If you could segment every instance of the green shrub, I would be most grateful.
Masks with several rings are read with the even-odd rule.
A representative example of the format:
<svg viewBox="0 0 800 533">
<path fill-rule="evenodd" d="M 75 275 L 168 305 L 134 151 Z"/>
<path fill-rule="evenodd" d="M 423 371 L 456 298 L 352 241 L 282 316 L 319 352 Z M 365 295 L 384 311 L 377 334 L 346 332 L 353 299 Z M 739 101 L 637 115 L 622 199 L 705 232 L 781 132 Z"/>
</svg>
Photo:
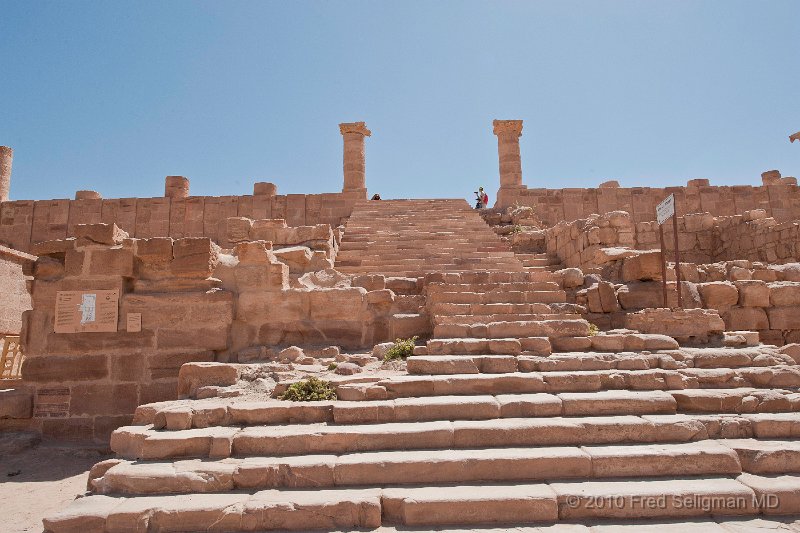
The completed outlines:
<svg viewBox="0 0 800 533">
<path fill-rule="evenodd" d="M 590 322 L 589 327 L 589 337 L 594 336 L 598 334 L 600 330 L 599 330 L 598 326 Z"/>
<path fill-rule="evenodd" d="M 400 359 L 404 359 L 412 355 L 418 336 L 407 339 L 396 339 L 392 347 L 389 349 L 384 357 L 384 362 Z"/>
<path fill-rule="evenodd" d="M 332 362 L 328 365 L 327 369 L 330 370 L 334 370 L 338 367 L 337 363 L 333 362 Z"/>
<path fill-rule="evenodd" d="M 337 399 L 336 393 L 335 389 L 331 383 L 312 376 L 304 381 L 295 382 L 287 388 L 286 392 L 278 398 L 282 400 L 295 401 L 310 401 L 333 400 Z"/>
</svg>

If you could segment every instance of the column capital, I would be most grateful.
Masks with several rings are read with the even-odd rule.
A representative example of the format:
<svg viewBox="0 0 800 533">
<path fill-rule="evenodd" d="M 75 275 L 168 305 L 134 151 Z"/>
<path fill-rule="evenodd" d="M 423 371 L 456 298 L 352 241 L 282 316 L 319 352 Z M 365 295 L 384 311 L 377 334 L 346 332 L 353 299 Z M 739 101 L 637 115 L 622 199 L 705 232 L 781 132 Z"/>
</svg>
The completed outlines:
<svg viewBox="0 0 800 533">
<path fill-rule="evenodd" d="M 493 132 L 495 135 L 508 134 L 512 134 L 518 137 L 521 136 L 523 125 L 523 120 L 499 120 L 495 119 L 493 122 Z"/>
<path fill-rule="evenodd" d="M 359 134 L 365 136 L 371 136 L 371 132 L 366 126 L 365 122 L 361 121 L 363 122 L 343 123 L 339 124 L 340 133 L 343 135 L 347 133 L 354 133 Z"/>
</svg>

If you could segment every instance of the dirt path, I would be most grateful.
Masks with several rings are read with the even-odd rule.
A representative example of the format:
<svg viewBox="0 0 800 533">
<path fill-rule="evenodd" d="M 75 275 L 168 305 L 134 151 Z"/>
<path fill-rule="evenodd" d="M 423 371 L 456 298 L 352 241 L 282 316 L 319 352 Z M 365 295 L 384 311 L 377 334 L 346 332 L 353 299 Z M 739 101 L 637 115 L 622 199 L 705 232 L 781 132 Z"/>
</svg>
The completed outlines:
<svg viewBox="0 0 800 533">
<path fill-rule="evenodd" d="M 108 457 L 93 450 L 77 448 L 56 448 L 44 446 L 38 446 L 12 455 L 0 457 L 0 530 L 9 533 L 39 533 L 43 531 L 42 518 L 63 508 L 78 495 L 85 491 L 88 471 L 95 463 Z"/>
</svg>

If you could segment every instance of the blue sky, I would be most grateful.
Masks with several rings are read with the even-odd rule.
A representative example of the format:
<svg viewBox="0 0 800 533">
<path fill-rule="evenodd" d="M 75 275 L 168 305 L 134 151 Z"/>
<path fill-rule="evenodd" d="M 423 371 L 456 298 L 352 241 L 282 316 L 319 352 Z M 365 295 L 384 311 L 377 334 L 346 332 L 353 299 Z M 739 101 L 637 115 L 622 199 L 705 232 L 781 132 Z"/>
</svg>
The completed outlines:
<svg viewBox="0 0 800 533">
<path fill-rule="evenodd" d="M 713 184 L 758 184 L 762 170 L 775 169 L 800 177 L 800 145 L 788 143 L 788 136 L 800 129 L 800 1 L 578 1 L 284 2 L 0 1 L 0 143 L 15 148 L 11 199 L 71 198 L 77 189 L 95 189 L 106 197 L 161 196 L 166 174 L 188 175 L 195 195 L 251 194 L 254 181 L 275 181 L 280 193 L 335 192 L 342 187 L 340 122 L 365 120 L 374 135 L 367 140 L 367 186 L 384 197 L 469 197 L 479 183 L 492 192 L 498 187 L 496 140 L 491 131 L 492 118 L 524 119 L 521 142 L 524 182 L 530 187 L 588 187 L 615 178 L 624 186 L 679 185 L 692 178 L 710 178 Z"/>
</svg>

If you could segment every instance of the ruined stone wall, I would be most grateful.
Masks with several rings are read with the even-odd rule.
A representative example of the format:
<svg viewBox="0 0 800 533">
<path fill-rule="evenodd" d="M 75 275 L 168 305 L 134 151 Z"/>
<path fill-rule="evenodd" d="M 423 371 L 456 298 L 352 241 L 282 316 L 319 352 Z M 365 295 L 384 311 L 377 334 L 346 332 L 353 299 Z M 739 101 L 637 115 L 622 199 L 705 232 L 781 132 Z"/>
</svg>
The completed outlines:
<svg viewBox="0 0 800 533">
<path fill-rule="evenodd" d="M 599 215 L 593 214 L 587 218 L 566 222 L 561 222 L 552 227 L 545 230 L 546 248 L 549 254 L 557 256 L 565 266 L 570 267 L 592 268 L 605 262 L 602 257 L 606 248 L 617 248 L 634 247 L 635 242 L 634 227 L 629 214 L 621 211 L 616 211 Z"/>
<path fill-rule="evenodd" d="M 0 247 L 0 301 L 0 336 L 7 335 L 18 335 L 22 326 L 21 318 L 24 311 L 31 308 L 31 299 L 25 283 L 31 278 L 25 272 L 31 270 L 26 266 L 31 264 L 35 257 L 1 246 Z"/>
<path fill-rule="evenodd" d="M 707 180 L 692 180 L 685 186 L 658 188 L 641 187 L 627 188 L 607 187 L 593 188 L 537 189 L 516 188 L 500 190 L 495 207 L 506 207 L 516 205 L 532 207 L 539 218 L 549 227 L 561 221 L 569 221 L 586 218 L 593 213 L 605 213 L 615 211 L 627 211 L 635 223 L 655 220 L 655 207 L 670 194 L 675 194 L 677 212 L 679 216 L 688 213 L 708 212 L 715 216 L 731 216 L 755 209 L 764 209 L 768 215 L 781 222 L 800 218 L 800 191 L 794 178 L 765 179 L 765 184 L 761 186 L 709 186 Z"/>
<path fill-rule="evenodd" d="M 356 201 L 364 198 L 364 192 L 347 192 L 343 193 L 274 195 L 212 196 L 107 199 L 93 198 L 73 200 L 12 201 L 0 203 L 0 243 L 21 251 L 29 251 L 34 243 L 75 236 L 75 227 L 79 224 L 114 223 L 134 238 L 169 237 L 175 238 L 192 237 L 207 237 L 218 243 L 225 229 L 224 222 L 228 217 L 245 217 L 253 219 L 283 219 L 291 226 L 326 224 L 336 227 L 349 216 Z"/>
<path fill-rule="evenodd" d="M 177 378 L 182 363 L 237 361 L 241 351 L 291 345 L 335 345 L 347 348 L 370 347 L 389 338 L 393 293 L 382 286 L 368 289 L 351 284 L 350 278 L 328 269 L 315 277 L 293 274 L 268 241 L 239 242 L 229 255 L 207 237 L 134 239 L 112 224 L 76 225 L 74 238 L 49 241 L 33 246 L 38 256 L 33 266 L 32 309 L 23 314 L 22 342 L 26 355 L 22 371 L 23 382 L 34 394 L 32 428 L 47 437 L 105 443 L 114 428 L 130 423 L 137 404 L 177 399 Z M 103 291 L 114 290 L 119 295 L 118 316 L 108 331 L 55 332 L 58 291 Z M 333 238 L 331 228 L 312 227 L 295 233 L 311 235 L 324 246 Z M 140 314 L 142 327 L 130 327 L 128 319 Z M 281 227 L 278 234 L 291 233 Z"/>
<path fill-rule="evenodd" d="M 737 260 L 706 264 L 681 264 L 681 285 L 682 307 L 686 309 L 704 308 L 718 311 L 723 320 L 727 331 L 757 331 L 763 343 L 781 345 L 800 341 L 800 264 L 769 265 L 745 260 Z M 576 303 L 586 306 L 588 313 L 584 316 L 602 329 L 624 327 L 626 315 L 645 309 L 663 307 L 660 256 L 658 252 L 652 251 L 626 257 L 617 261 L 621 275 L 614 281 L 601 281 L 577 292 Z M 673 265 L 669 265 L 667 272 L 667 307 L 677 307 L 676 277 Z"/>
<path fill-rule="evenodd" d="M 764 210 L 758 209 L 734 216 L 716 217 L 709 213 L 691 213 L 677 218 L 677 244 L 682 263 L 711 263 L 719 261 L 747 260 L 772 264 L 793 262 L 800 259 L 800 222 L 788 221 L 780 223 L 768 216 Z M 560 259 L 565 266 L 587 269 L 599 268 L 628 254 L 623 248 L 642 250 L 661 250 L 658 224 L 654 221 L 632 224 L 626 212 L 612 212 L 569 222 L 561 222 L 545 231 L 547 251 Z M 673 261 L 676 243 L 672 221 L 664 224 L 664 245 L 668 261 Z M 613 277 L 614 272 L 605 272 Z"/>
</svg>

